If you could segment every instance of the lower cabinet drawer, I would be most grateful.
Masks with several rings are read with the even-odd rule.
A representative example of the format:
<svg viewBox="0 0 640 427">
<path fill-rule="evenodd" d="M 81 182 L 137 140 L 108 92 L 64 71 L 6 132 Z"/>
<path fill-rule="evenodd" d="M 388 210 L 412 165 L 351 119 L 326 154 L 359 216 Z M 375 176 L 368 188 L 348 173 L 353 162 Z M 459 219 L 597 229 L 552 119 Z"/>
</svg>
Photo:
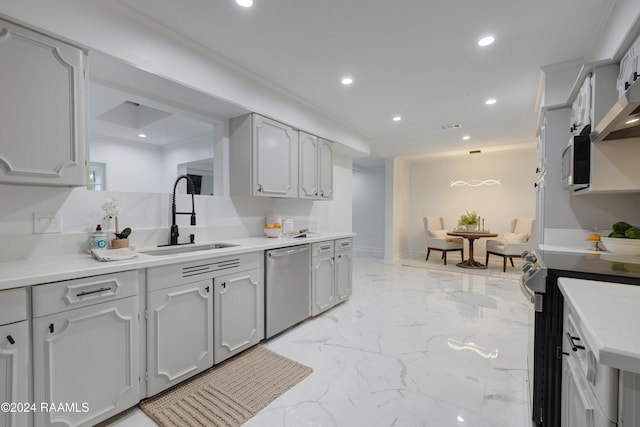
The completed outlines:
<svg viewBox="0 0 640 427">
<path fill-rule="evenodd" d="M 138 294 L 138 270 L 128 271 L 94 276 L 34 286 L 32 291 L 33 307 L 33 318 L 103 302 L 131 296 Z"/>
</svg>

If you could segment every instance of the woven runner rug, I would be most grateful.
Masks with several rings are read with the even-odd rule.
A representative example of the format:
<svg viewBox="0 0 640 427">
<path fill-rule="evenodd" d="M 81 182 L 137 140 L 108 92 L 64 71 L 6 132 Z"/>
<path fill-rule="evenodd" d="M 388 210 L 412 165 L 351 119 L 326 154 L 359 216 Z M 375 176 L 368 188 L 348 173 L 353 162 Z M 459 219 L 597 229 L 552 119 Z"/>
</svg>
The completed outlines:
<svg viewBox="0 0 640 427">
<path fill-rule="evenodd" d="M 312 369 L 271 351 L 258 345 L 204 372 L 182 384 L 140 403 L 141 410 L 161 426 L 239 426 L 275 399 L 312 373 Z"/>
</svg>

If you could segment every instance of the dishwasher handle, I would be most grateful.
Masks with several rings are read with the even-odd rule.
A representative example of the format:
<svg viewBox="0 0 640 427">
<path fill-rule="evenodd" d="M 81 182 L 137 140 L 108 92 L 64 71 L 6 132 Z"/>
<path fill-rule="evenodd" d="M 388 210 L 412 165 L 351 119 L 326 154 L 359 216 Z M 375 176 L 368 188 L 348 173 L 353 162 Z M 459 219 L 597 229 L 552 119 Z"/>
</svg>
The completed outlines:
<svg viewBox="0 0 640 427">
<path fill-rule="evenodd" d="M 275 251 L 269 251 L 268 254 L 269 258 L 273 258 L 291 255 L 307 251 L 309 251 L 309 246 L 307 245 L 302 245 L 304 246 L 296 247 L 291 249 Z"/>
</svg>

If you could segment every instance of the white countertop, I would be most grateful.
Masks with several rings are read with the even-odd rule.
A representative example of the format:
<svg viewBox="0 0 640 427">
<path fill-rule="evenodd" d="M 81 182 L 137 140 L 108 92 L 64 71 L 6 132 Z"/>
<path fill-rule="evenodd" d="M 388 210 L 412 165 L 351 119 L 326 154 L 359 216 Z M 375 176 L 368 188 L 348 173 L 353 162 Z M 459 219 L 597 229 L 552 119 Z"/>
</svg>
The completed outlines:
<svg viewBox="0 0 640 427">
<path fill-rule="evenodd" d="M 0 290 L 34 285 L 38 284 L 122 271 L 139 269 L 182 262 L 213 258 L 298 245 L 355 236 L 353 232 L 325 232 L 323 233 L 314 233 L 313 237 L 299 238 L 281 237 L 275 238 L 259 237 L 219 240 L 214 243 L 226 243 L 239 245 L 234 247 L 168 255 L 151 255 L 139 253 L 137 257 L 129 260 L 104 262 L 96 260 L 90 253 L 73 255 L 44 257 L 0 263 Z M 206 244 L 215 242 L 197 242 L 197 244 Z M 154 248 L 137 248 L 138 251 Z"/>
<path fill-rule="evenodd" d="M 628 285 L 569 278 L 558 278 L 558 284 L 567 302 L 578 315 L 583 335 L 598 361 L 603 364 L 611 367 L 640 374 L 640 286 Z"/>
</svg>

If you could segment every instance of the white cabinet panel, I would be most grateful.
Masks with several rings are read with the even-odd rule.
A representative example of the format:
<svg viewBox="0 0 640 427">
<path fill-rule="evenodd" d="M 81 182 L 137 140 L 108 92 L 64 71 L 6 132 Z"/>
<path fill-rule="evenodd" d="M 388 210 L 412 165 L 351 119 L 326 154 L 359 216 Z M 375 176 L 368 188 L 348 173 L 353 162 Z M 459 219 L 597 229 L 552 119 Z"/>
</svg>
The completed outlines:
<svg viewBox="0 0 640 427">
<path fill-rule="evenodd" d="M 329 200 L 333 199 L 333 145 L 328 141 L 319 138 L 318 157 L 319 162 L 318 169 L 319 195 L 318 199 Z"/>
<path fill-rule="evenodd" d="M 333 146 L 331 142 L 306 133 L 301 131 L 299 134 L 300 163 L 299 180 L 299 198 L 329 200 L 333 199 Z"/>
<path fill-rule="evenodd" d="M 254 114 L 230 119 L 230 142 L 229 146 L 230 176 L 230 190 L 232 195 L 246 195 L 289 198 L 298 198 L 298 132 L 291 127 L 270 119 Z"/>
<path fill-rule="evenodd" d="M 215 350 L 214 363 L 219 363 L 236 354 L 258 343 L 264 336 L 264 289 L 259 268 L 214 278 L 215 344 Z"/>
<path fill-rule="evenodd" d="M 319 194 L 318 183 L 318 144 L 319 142 L 317 137 L 300 131 L 299 136 L 299 148 L 300 158 L 299 163 L 300 167 L 299 176 L 299 198 L 313 199 L 317 199 Z"/>
<path fill-rule="evenodd" d="M 87 148 L 85 54 L 81 49 L 13 24 L 0 20 L 0 112 L 0 172 L 0 182 L 41 185 L 80 186 L 87 184 Z"/>
<path fill-rule="evenodd" d="M 312 257 L 312 315 L 315 316 L 330 308 L 335 304 L 334 276 L 334 263 L 333 252 L 325 255 Z"/>
<path fill-rule="evenodd" d="M 352 293 L 352 252 L 336 253 L 335 258 L 336 293 L 336 303 L 344 301 L 350 297 Z"/>
<path fill-rule="evenodd" d="M 192 376 L 207 369 L 213 365 L 213 300 L 212 295 L 213 279 L 208 279 L 147 293 L 147 367 L 148 371 L 147 386 L 147 395 L 151 396 Z"/>
<path fill-rule="evenodd" d="M 312 315 L 315 316 L 327 310 L 335 305 L 348 299 L 352 293 L 352 238 L 345 238 L 333 241 L 313 243 L 312 248 L 312 303 Z"/>
<path fill-rule="evenodd" d="M 32 401 L 30 394 L 31 367 L 29 323 L 27 320 L 0 327 L 0 403 L 6 402 L 23 404 Z M 0 427 L 28 427 L 32 413 L 24 411 L 20 412 L 0 411 Z"/>
<path fill-rule="evenodd" d="M 93 425 L 136 404 L 139 396 L 138 319 L 138 297 L 134 296 L 33 319 L 33 326 L 34 401 L 71 404 L 78 409 L 70 412 L 36 412 L 34 417 L 36 426 L 48 426 L 52 425 L 67 426 Z"/>
</svg>

